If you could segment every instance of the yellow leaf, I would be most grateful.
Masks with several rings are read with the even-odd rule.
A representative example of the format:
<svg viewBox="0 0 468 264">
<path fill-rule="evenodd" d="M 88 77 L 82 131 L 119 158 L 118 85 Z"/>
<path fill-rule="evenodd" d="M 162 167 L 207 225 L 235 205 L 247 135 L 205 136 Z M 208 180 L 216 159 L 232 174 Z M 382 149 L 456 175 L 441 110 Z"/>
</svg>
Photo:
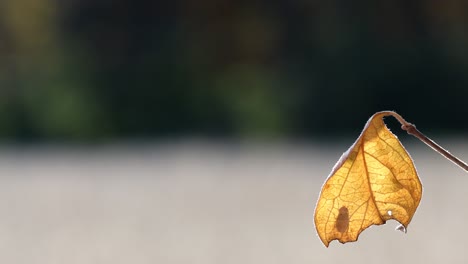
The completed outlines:
<svg viewBox="0 0 468 264">
<path fill-rule="evenodd" d="M 315 211 L 315 226 L 321 240 L 327 248 L 331 240 L 337 240 L 343 243 L 356 241 L 360 233 L 371 225 L 380 225 L 391 219 L 397 220 L 402 225 L 401 230 L 405 231 L 419 205 L 422 194 L 422 186 L 411 158 L 394 134 L 392 134 L 383 121 L 383 116 L 394 115 L 394 112 L 386 111 L 374 114 L 366 124 L 361 134 L 354 144 L 345 152 L 337 163 L 323 186 Z"/>
</svg>

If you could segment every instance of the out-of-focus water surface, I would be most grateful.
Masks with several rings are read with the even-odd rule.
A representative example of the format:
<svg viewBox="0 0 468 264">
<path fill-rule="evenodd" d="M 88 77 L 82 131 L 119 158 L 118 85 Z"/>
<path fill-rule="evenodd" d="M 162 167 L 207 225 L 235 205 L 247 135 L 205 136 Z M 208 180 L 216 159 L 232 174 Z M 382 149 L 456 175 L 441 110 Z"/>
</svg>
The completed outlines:
<svg viewBox="0 0 468 264">
<path fill-rule="evenodd" d="M 316 236 L 313 220 L 314 207 L 322 184 L 337 160 L 352 142 L 329 146 L 324 144 L 250 144 L 243 145 L 188 142 L 184 143 L 71 148 L 57 147 L 15 148 L 3 147 L 0 151 L 0 263 L 113 263 L 234 263 L 416 263 L 462 263 L 468 260 L 467 242 L 468 196 L 468 174 L 420 143 L 411 144 L 406 147 L 414 159 L 424 187 L 422 202 L 405 234 L 394 230 L 398 223 L 391 221 L 382 226 L 374 226 L 362 233 L 357 243 L 340 244 L 334 240 L 327 250 Z M 438 140 L 447 148 L 464 160 L 468 160 L 468 138 Z"/>
</svg>

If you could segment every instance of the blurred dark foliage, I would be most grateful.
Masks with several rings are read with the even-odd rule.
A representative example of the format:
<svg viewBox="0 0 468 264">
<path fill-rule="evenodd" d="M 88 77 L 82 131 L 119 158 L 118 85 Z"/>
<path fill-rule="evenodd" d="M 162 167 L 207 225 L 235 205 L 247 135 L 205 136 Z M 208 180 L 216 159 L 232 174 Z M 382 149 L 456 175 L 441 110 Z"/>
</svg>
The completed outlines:
<svg viewBox="0 0 468 264">
<path fill-rule="evenodd" d="M 468 2 L 456 0 L 440 1 L 327 1 L 305 0 L 281 1 L 204 1 L 56 0 L 3 0 L 0 4 L 0 135 L 3 140 L 25 141 L 58 140 L 97 140 L 111 138 L 158 138 L 188 136 L 215 137 L 310 137 L 359 131 L 369 116 L 380 110 L 395 110 L 427 132 L 436 133 L 465 133 L 468 129 Z"/>
</svg>

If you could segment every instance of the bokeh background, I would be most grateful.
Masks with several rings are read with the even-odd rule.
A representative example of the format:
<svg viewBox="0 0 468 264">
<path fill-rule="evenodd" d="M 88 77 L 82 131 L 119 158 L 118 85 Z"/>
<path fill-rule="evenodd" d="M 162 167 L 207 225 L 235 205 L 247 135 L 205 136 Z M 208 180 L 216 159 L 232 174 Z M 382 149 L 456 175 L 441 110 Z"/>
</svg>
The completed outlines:
<svg viewBox="0 0 468 264">
<path fill-rule="evenodd" d="M 188 1 L 1 0 L 0 6 L 0 261 L 14 263 L 311 263 L 423 261 L 427 263 L 466 262 L 466 190 L 468 175 L 416 140 L 400 132 L 397 123 L 390 118 L 387 123 L 401 139 L 415 160 L 425 187 L 423 201 L 406 235 L 391 231 L 393 223 L 366 231 L 359 242 L 342 246 L 334 242 L 328 250 L 324 248 L 315 234 L 312 218 L 315 204 L 322 184 L 335 162 L 356 138 L 370 115 L 379 110 L 395 110 L 420 129 L 464 160 L 468 160 L 468 33 L 468 3 L 459 0 L 437 1 L 328 1 L 306 0 L 280 1 Z"/>
</svg>

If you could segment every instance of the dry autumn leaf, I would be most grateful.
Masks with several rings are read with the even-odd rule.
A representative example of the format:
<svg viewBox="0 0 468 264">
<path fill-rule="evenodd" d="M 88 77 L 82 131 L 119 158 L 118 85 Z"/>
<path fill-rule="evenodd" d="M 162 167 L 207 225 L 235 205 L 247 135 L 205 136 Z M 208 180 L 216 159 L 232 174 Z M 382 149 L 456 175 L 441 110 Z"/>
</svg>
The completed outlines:
<svg viewBox="0 0 468 264">
<path fill-rule="evenodd" d="M 390 132 L 383 121 L 383 117 L 396 114 L 393 112 L 386 111 L 374 114 L 366 124 L 361 134 L 354 144 L 345 152 L 337 163 L 323 186 L 315 211 L 315 226 L 321 240 L 327 247 L 332 240 L 337 240 L 343 243 L 356 241 L 360 233 L 371 225 L 381 225 L 391 218 L 400 222 L 404 231 L 410 222 L 420 202 L 422 194 L 422 186 L 412 160 L 395 135 Z"/>
</svg>

